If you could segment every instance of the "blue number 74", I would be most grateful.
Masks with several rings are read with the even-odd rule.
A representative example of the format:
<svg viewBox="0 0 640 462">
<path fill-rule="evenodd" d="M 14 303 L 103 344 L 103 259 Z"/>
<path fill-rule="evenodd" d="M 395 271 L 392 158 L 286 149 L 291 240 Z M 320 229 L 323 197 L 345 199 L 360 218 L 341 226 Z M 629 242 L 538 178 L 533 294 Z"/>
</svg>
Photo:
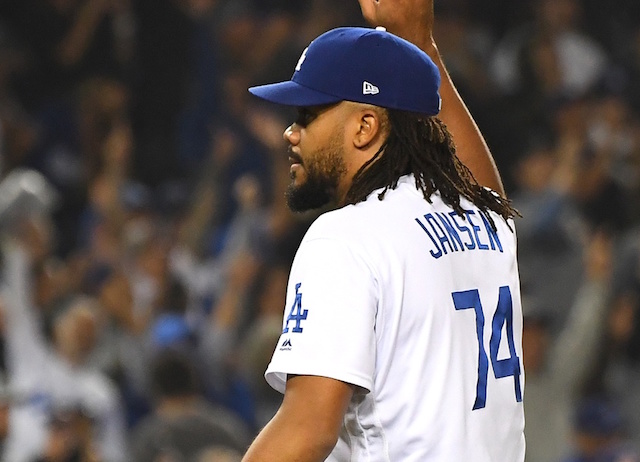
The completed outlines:
<svg viewBox="0 0 640 462">
<path fill-rule="evenodd" d="M 511 291 L 507 285 L 499 288 L 498 305 L 492 321 L 492 331 L 489 348 L 491 361 L 495 379 L 513 376 L 516 401 L 522 402 L 522 395 L 520 381 L 520 362 L 515 349 L 513 326 L 513 311 Z M 475 402 L 472 410 L 484 408 L 486 404 L 488 365 L 488 360 L 483 341 L 483 333 L 485 320 L 478 289 L 457 292 L 452 293 L 454 305 L 456 310 L 474 309 L 476 316 L 476 330 L 479 348 L 478 376 Z M 505 359 L 497 359 L 498 351 L 505 323 L 510 356 Z"/>
</svg>

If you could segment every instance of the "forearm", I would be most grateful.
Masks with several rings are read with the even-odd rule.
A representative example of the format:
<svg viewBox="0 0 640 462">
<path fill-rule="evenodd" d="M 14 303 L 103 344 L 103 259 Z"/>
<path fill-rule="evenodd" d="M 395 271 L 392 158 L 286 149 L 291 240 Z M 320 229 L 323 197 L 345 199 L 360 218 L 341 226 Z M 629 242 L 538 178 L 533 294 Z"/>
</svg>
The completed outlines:
<svg viewBox="0 0 640 462">
<path fill-rule="evenodd" d="M 442 109 L 438 116 L 447 126 L 453 137 L 456 147 L 457 156 L 470 170 L 480 185 L 488 187 L 504 196 L 505 192 L 494 160 L 483 136 L 464 102 L 458 92 L 446 68 L 436 45 L 430 40 L 422 40 L 419 46 L 429 55 L 439 68 L 441 75 L 441 81 L 440 92 L 442 100 Z"/>
<path fill-rule="evenodd" d="M 319 462 L 325 460 L 336 445 L 345 414 L 355 389 L 353 385 L 333 379 L 319 376 L 293 376 L 288 376 L 285 394 L 282 405 L 274 417 L 262 431 L 251 446 L 242 462 Z"/>
<path fill-rule="evenodd" d="M 308 423 L 300 422 L 279 412 L 264 428 L 252 444 L 242 461 L 243 462 L 321 462 L 327 458 L 337 442 L 332 437 L 324 437 L 321 431 Z"/>
</svg>

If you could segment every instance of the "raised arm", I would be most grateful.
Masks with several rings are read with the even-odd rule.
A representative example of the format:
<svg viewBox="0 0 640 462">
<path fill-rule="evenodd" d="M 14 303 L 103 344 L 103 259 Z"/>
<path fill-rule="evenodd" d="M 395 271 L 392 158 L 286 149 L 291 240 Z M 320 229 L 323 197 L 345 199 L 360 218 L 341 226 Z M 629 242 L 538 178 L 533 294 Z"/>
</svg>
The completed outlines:
<svg viewBox="0 0 640 462">
<path fill-rule="evenodd" d="M 383 26 L 390 32 L 412 42 L 428 54 L 440 69 L 442 79 L 440 91 L 442 99 L 442 108 L 439 117 L 447 126 L 452 135 L 457 148 L 457 156 L 472 172 L 479 184 L 490 188 L 504 196 L 505 192 L 495 162 L 485 141 L 473 118 L 459 94 L 444 65 L 433 36 L 434 13 L 433 4 L 434 0 L 359 0 L 364 18 L 373 26 Z"/>
</svg>

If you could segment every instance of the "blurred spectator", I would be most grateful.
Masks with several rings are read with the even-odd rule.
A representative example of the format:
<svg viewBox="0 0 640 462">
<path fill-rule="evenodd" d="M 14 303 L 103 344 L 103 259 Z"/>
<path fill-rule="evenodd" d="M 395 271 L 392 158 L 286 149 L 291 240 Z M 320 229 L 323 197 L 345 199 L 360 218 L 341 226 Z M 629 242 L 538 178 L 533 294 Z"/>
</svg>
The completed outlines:
<svg viewBox="0 0 640 462">
<path fill-rule="evenodd" d="M 147 319 L 137 313 L 134 309 L 131 285 L 125 274 L 120 270 L 102 267 L 94 270 L 92 278 L 96 279 L 94 291 L 103 309 L 102 327 L 96 348 L 91 356 L 90 361 L 93 366 L 102 371 L 115 381 L 122 395 L 126 408 L 126 415 L 128 427 L 136 422 L 149 411 L 148 393 L 149 385 L 149 354 L 146 336 Z"/>
<path fill-rule="evenodd" d="M 35 121 L 37 125 L 37 138 L 24 163 L 43 173 L 61 195 L 61 202 L 54 217 L 59 235 L 57 254 L 66 255 L 81 244 L 77 239 L 80 223 L 80 216 L 86 204 L 89 183 L 99 176 L 104 184 L 107 180 L 122 183 L 128 168 L 131 145 L 131 135 L 127 117 L 128 103 L 127 89 L 117 81 L 101 78 L 94 78 L 80 83 L 72 99 L 64 99 L 51 104 L 37 114 Z"/>
<path fill-rule="evenodd" d="M 567 315 L 566 307 L 570 306 L 582 277 L 582 248 L 584 236 L 584 222 L 576 203 L 570 192 L 576 180 L 575 157 L 566 155 L 554 146 L 545 136 L 533 140 L 529 149 L 517 163 L 514 177 L 518 188 L 512 197 L 514 204 L 523 217 L 517 221 L 519 244 L 518 248 L 522 286 L 525 292 L 534 298 L 538 309 L 544 310 L 550 324 L 549 328 L 555 331 L 561 326 Z"/>
<path fill-rule="evenodd" d="M 606 334 L 602 341 L 602 353 L 599 363 L 595 366 L 589 379 L 585 386 L 588 393 L 610 396 L 619 407 L 627 427 L 629 436 L 636 446 L 640 448 L 640 416 L 636 411 L 640 404 L 640 281 L 638 269 L 640 265 L 640 239 L 637 228 L 627 234 L 618 247 L 612 290 L 613 297 L 610 312 L 606 321 Z"/>
<path fill-rule="evenodd" d="M 95 447 L 92 438 L 94 424 L 90 416 L 78 409 L 63 409 L 55 411 L 48 424 L 49 431 L 44 451 L 36 460 L 36 462 L 72 462 L 84 460 L 101 460 L 101 456 Z"/>
<path fill-rule="evenodd" d="M 577 0 L 536 0 L 534 3 L 535 17 L 527 26 L 518 26 L 509 32 L 497 50 L 493 64 L 494 75 L 498 84 L 508 93 L 525 91 L 548 99 L 561 96 L 574 97 L 582 96 L 597 83 L 604 73 L 607 60 L 606 55 L 600 45 L 579 29 L 579 23 L 582 12 L 582 3 Z"/>
<path fill-rule="evenodd" d="M 593 227 L 603 227 L 620 232 L 624 231 L 630 224 L 630 208 L 628 204 L 631 192 L 624 189 L 624 184 L 616 180 L 615 175 L 620 175 L 611 167 L 616 163 L 626 163 L 628 175 L 633 175 L 632 159 L 635 155 L 632 141 L 623 147 L 613 140 L 619 136 L 626 138 L 627 129 L 622 127 L 622 121 L 601 122 L 607 118 L 606 112 L 595 115 L 593 110 L 599 106 L 588 99 L 587 98 L 565 101 L 557 106 L 554 115 L 554 126 L 557 136 L 557 147 L 559 154 L 573 170 L 573 180 L 569 185 L 571 194 L 587 222 Z M 597 141 L 597 128 L 600 123 L 612 132 L 608 142 Z M 619 145 L 627 158 L 616 159 L 614 153 Z M 616 125 L 607 128 L 609 122 Z"/>
<path fill-rule="evenodd" d="M 123 461 L 127 457 L 124 436 L 124 417 L 117 391 L 112 383 L 101 373 L 88 367 L 86 362 L 95 345 L 98 330 L 98 308 L 95 301 L 83 298 L 75 300 L 63 311 L 58 314 L 53 322 L 53 345 L 48 342 L 39 328 L 39 317 L 28 295 L 30 291 L 28 275 L 30 256 L 28 249 L 15 242 L 4 241 L 3 251 L 6 264 L 5 272 L 7 321 L 7 337 L 9 360 L 8 374 L 11 390 L 22 404 L 12 409 L 17 420 L 24 422 L 10 427 L 5 456 L 9 460 L 21 461 L 37 455 L 44 454 L 48 431 L 54 436 L 59 427 L 48 425 L 57 421 L 53 418 L 59 410 L 80 410 L 83 416 L 89 416 L 92 422 L 91 445 L 104 461 Z"/>
<path fill-rule="evenodd" d="M 244 451 L 250 442 L 250 435 L 247 429 L 239 419 L 221 407 L 208 404 L 203 397 L 193 365 L 185 355 L 165 350 L 158 354 L 154 361 L 151 374 L 154 393 L 154 412 L 134 429 L 131 439 L 133 460 L 140 462 L 155 462 L 161 460 L 194 460 L 204 450 L 214 445 L 238 451 Z"/>
<path fill-rule="evenodd" d="M 637 33 L 640 15 L 640 5 L 634 0 L 619 0 L 616 4 L 616 8 L 612 9 L 605 4 L 597 0 L 581 0 L 585 15 L 584 21 L 590 36 L 602 43 L 615 61 L 620 65 L 625 66 L 629 63 L 628 59 L 630 50 L 634 45 L 634 37 Z"/>
<path fill-rule="evenodd" d="M 609 211 L 607 215 L 599 210 L 598 215 L 606 220 L 613 229 L 624 230 L 632 221 L 631 216 L 638 216 L 638 198 L 640 194 L 640 120 L 634 115 L 630 106 L 623 96 L 609 93 L 596 98 L 590 106 L 588 113 L 586 132 L 587 143 L 596 159 L 601 159 L 602 169 L 608 189 L 599 188 L 591 192 L 591 204 L 599 203 L 599 209 L 618 208 L 617 217 Z M 619 197 L 618 203 L 614 207 L 611 202 L 612 198 Z M 586 215 L 596 215 L 586 210 Z M 598 209 L 592 205 L 588 209 Z"/>
<path fill-rule="evenodd" d="M 624 429 L 623 418 L 615 405 L 603 398 L 591 397 L 580 402 L 576 407 L 573 423 L 573 439 L 575 443 L 575 448 L 572 455 L 562 460 L 566 462 L 640 462 L 640 453 L 629 444 L 624 435 Z"/>
<path fill-rule="evenodd" d="M 558 460 L 567 453 L 570 443 L 571 413 L 584 380 L 598 357 L 599 340 L 604 334 L 609 292 L 611 265 L 611 241 L 605 234 L 595 234 L 589 243 L 585 257 L 585 277 L 568 314 L 566 325 L 556 336 L 548 326 L 548 315 L 536 310 L 535 300 L 524 303 L 523 361 L 527 376 L 527 390 L 524 396 L 527 448 L 526 462 L 544 462 Z"/>
<path fill-rule="evenodd" d="M 255 297 L 256 308 L 241 341 L 241 354 L 239 358 L 239 369 L 247 381 L 256 402 L 256 421 L 258 428 L 262 428 L 275 414 L 282 400 L 282 395 L 271 388 L 264 379 L 264 374 L 282 332 L 282 315 L 286 296 L 281 288 L 286 287 L 289 269 L 288 265 L 280 264 L 267 266 L 262 270 L 263 274 L 258 283 Z"/>
<path fill-rule="evenodd" d="M 27 61 L 18 78 L 13 83 L 18 90 L 21 101 L 31 110 L 38 110 L 48 103 L 72 92 L 81 81 L 93 76 L 119 77 L 124 74 L 131 56 L 121 51 L 130 48 L 132 32 L 124 23 L 128 20 L 130 4 L 128 0 L 6 0 L 1 10 L 10 29 L 28 51 L 26 55 Z"/>
<path fill-rule="evenodd" d="M 494 137 L 501 148 L 511 150 L 504 156 L 505 160 L 524 149 L 520 134 L 546 128 L 548 116 L 553 114 L 553 106 L 558 101 L 582 98 L 600 82 L 607 69 L 608 58 L 602 47 L 579 28 L 583 4 L 578 0 L 532 0 L 534 14 L 527 23 L 515 25 L 501 38 L 490 64 L 490 72 L 500 93 L 504 96 L 497 112 L 503 127 Z"/>
<path fill-rule="evenodd" d="M 196 462 L 240 462 L 242 458 L 242 454 L 236 451 L 227 448 L 215 447 L 204 450 L 196 460 Z"/>
<path fill-rule="evenodd" d="M 206 25 L 206 16 L 215 10 L 217 1 L 150 0 L 137 0 L 132 4 L 136 30 L 136 54 L 135 73 L 132 79 L 131 87 L 135 96 L 132 106 L 132 121 L 136 135 L 136 147 L 133 165 L 133 176 L 146 184 L 157 186 L 166 180 L 180 178 L 184 173 L 180 160 L 195 168 L 189 161 L 202 155 L 206 126 L 215 108 L 214 104 L 219 94 L 217 58 L 218 49 L 212 29 Z"/>
</svg>

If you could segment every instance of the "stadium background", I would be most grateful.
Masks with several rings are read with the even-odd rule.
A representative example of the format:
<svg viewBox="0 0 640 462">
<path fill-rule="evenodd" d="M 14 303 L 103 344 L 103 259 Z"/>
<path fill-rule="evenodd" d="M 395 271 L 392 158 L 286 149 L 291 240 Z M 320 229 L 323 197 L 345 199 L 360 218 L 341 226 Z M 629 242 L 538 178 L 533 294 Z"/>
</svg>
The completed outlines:
<svg viewBox="0 0 640 462">
<path fill-rule="evenodd" d="M 279 333 L 288 268 L 299 241 L 314 215 L 291 215 L 281 199 L 289 177 L 286 146 L 280 135 L 293 116 L 290 111 L 263 105 L 245 91 L 249 86 L 289 78 L 302 50 L 312 38 L 335 26 L 362 24 L 357 1 L 329 0 L 3 0 L 0 5 L 0 224 L 4 270 L 0 332 L 2 383 L 0 423 L 4 460 L 70 460 L 79 453 L 103 454 L 103 460 L 236 460 L 221 448 L 241 449 L 276 410 L 280 398 L 265 385 L 262 374 Z M 525 397 L 530 462 L 554 462 L 580 450 L 572 434 L 616 450 L 640 442 L 640 40 L 640 4 L 635 0 L 436 0 L 436 39 L 452 76 L 491 147 L 511 199 L 524 216 L 517 222 L 525 318 L 525 365 L 531 392 Z M 170 398 L 198 395 L 201 421 L 192 419 L 193 400 L 182 400 L 182 438 L 165 414 Z M 88 379 L 91 386 L 55 379 L 66 368 Z M 7 294 L 23 283 L 29 296 L 19 302 Z M 194 429 L 207 427 L 216 435 L 197 440 Z M 31 359 L 35 350 L 48 359 L 46 368 Z M 109 390 L 101 404 L 91 402 L 98 390 Z M 16 247 L 26 256 L 26 269 L 20 270 Z"/>
</svg>

